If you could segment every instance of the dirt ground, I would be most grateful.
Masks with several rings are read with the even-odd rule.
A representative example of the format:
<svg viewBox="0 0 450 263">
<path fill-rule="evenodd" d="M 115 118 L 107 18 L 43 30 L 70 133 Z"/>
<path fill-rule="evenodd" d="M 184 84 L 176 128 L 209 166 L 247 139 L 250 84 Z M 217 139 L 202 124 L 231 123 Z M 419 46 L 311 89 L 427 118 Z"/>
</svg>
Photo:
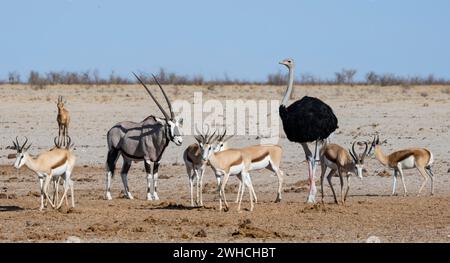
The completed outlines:
<svg viewBox="0 0 450 263">
<path fill-rule="evenodd" d="M 190 208 L 188 181 L 182 158 L 182 150 L 194 141 L 191 136 L 186 136 L 182 148 L 170 144 L 163 158 L 159 173 L 159 201 L 145 201 L 145 176 L 143 163 L 133 164 L 129 174 L 130 189 L 136 200 L 125 200 L 121 194 L 122 185 L 119 175 L 113 179 L 112 201 L 104 201 L 106 131 L 117 122 L 128 119 L 138 121 L 153 113 L 161 115 L 140 86 L 58 86 L 39 89 L 27 86 L 1 85 L 0 90 L 1 101 L 0 106 L 0 242 L 64 242 L 69 236 L 76 236 L 83 242 L 325 242 L 364 242 L 371 236 L 375 236 L 382 242 L 450 242 L 450 144 L 450 87 L 389 87 L 355 86 L 297 87 L 295 98 L 305 95 L 318 97 L 328 103 L 334 110 L 339 120 L 339 128 L 331 140 L 347 147 L 356 139 L 368 139 L 377 131 L 387 142 L 383 147 L 385 152 L 413 146 L 429 148 L 434 154 L 435 196 L 429 196 L 430 186 L 429 182 L 420 197 L 416 195 L 422 179 L 416 170 L 406 171 L 406 182 L 409 194 L 404 198 L 401 183 L 397 187 L 398 196 L 390 196 L 392 180 L 387 170 L 374 159 L 367 160 L 365 177 L 361 180 L 354 178 L 346 205 L 334 205 L 330 188 L 325 183 L 325 205 L 311 206 L 305 203 L 307 195 L 307 172 L 303 149 L 281 137 L 279 144 L 285 149 L 281 169 L 286 173 L 282 203 L 275 203 L 277 180 L 269 171 L 252 172 L 252 178 L 258 201 L 253 212 L 249 211 L 248 193 L 244 194 L 243 211 L 238 213 L 234 201 L 237 190 L 237 178 L 230 178 L 227 195 L 231 208 L 228 212 L 219 212 L 215 181 L 210 168 L 205 174 L 204 207 Z M 58 211 L 49 208 L 39 212 L 39 185 L 37 176 L 25 168 L 18 171 L 12 167 L 13 160 L 6 158 L 12 151 L 5 149 L 15 136 L 27 136 L 33 144 L 29 152 L 36 154 L 53 146 L 53 138 L 57 133 L 55 100 L 60 94 L 65 96 L 72 118 L 70 134 L 76 144 L 77 165 L 73 173 L 76 207 L 72 209 L 63 208 Z M 193 101 L 193 91 L 203 91 L 203 100 L 252 99 L 280 99 L 285 87 L 235 86 L 166 86 L 170 98 Z M 259 142 L 258 137 L 251 135 L 232 138 L 231 146 L 251 145 Z M 338 178 L 334 178 L 335 189 L 339 188 Z"/>
</svg>

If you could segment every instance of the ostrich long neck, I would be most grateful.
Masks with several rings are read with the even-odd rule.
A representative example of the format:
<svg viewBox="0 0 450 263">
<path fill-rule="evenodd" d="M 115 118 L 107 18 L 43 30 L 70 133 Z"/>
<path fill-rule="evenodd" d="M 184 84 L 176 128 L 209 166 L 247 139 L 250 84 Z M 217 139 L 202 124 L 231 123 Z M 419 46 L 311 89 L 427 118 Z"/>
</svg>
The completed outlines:
<svg viewBox="0 0 450 263">
<path fill-rule="evenodd" d="M 288 85 L 284 96 L 281 103 L 282 105 L 287 106 L 287 103 L 291 95 L 293 87 L 294 77 L 294 68 L 293 64 L 290 68 L 289 66 L 289 76 Z"/>
</svg>

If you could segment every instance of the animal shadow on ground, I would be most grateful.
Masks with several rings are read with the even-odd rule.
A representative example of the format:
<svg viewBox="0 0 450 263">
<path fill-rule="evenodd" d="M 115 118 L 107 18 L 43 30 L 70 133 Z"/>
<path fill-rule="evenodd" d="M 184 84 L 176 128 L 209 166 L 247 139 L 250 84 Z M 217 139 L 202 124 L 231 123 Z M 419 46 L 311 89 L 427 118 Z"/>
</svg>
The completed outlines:
<svg viewBox="0 0 450 263">
<path fill-rule="evenodd" d="M 7 212 L 16 211 L 20 211 L 24 210 L 23 208 L 16 206 L 0 206 L 0 212 Z"/>
<path fill-rule="evenodd" d="M 158 205 L 153 207 L 142 207 L 142 209 L 157 210 L 196 210 L 213 209 L 212 207 L 198 206 L 193 206 L 195 207 L 188 206 L 181 204 L 173 202 L 163 202 Z"/>
</svg>

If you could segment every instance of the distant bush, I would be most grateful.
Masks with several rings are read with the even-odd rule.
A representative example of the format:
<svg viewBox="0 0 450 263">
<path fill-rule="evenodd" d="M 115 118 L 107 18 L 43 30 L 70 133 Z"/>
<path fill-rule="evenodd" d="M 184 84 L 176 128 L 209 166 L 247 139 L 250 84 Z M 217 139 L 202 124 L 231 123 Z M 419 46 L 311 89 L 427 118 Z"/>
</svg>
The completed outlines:
<svg viewBox="0 0 450 263">
<path fill-rule="evenodd" d="M 355 78 L 357 71 L 353 69 L 343 69 L 339 72 L 335 72 L 335 79 L 322 79 L 311 74 L 303 73 L 299 79 L 295 79 L 295 84 L 306 85 L 370 85 L 385 86 L 400 85 L 404 86 L 415 85 L 450 85 L 450 80 L 442 78 L 437 78 L 433 75 L 429 75 L 425 77 L 417 76 L 412 76 L 404 77 L 389 73 L 380 74 L 373 71 L 368 72 L 362 80 L 357 81 Z M 138 83 L 130 73 L 130 77 L 122 77 L 118 75 L 113 71 L 106 77 L 101 77 L 97 69 L 79 72 L 53 71 L 45 73 L 41 73 L 37 71 L 30 71 L 28 78 L 24 83 L 19 73 L 15 71 L 8 73 L 7 80 L 0 80 L 0 84 L 16 84 L 23 83 L 31 85 L 37 88 L 41 88 L 47 85 L 67 84 L 101 85 L 122 84 L 134 84 Z M 160 83 L 164 84 L 183 85 L 282 85 L 286 85 L 288 80 L 288 74 L 280 72 L 268 74 L 265 81 L 251 81 L 231 78 L 225 74 L 223 78 L 219 78 L 207 80 L 200 74 L 192 76 L 181 75 L 173 72 L 169 72 L 161 67 L 155 75 Z M 140 78 L 147 83 L 154 83 L 153 77 L 148 73 L 137 72 Z"/>
</svg>

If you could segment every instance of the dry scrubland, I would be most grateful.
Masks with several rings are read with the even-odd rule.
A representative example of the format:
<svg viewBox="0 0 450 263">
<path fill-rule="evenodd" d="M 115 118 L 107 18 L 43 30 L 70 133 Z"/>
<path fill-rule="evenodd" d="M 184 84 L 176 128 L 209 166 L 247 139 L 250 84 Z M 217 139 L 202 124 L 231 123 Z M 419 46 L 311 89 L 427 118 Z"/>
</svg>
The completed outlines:
<svg viewBox="0 0 450 263">
<path fill-rule="evenodd" d="M 429 185 L 425 188 L 424 196 L 415 197 L 421 178 L 417 171 L 406 171 L 406 182 L 410 195 L 390 197 L 391 177 L 382 176 L 384 169 L 375 159 L 368 160 L 366 177 L 361 181 L 354 178 L 348 203 L 344 206 L 333 205 L 330 187 L 326 186 L 326 204 L 312 207 L 306 205 L 307 186 L 305 180 L 307 176 L 303 152 L 299 146 L 281 138 L 280 143 L 284 149 L 282 168 L 286 173 L 283 200 L 280 204 L 272 203 L 276 195 L 277 178 L 266 172 L 253 172 L 253 182 L 259 200 L 254 212 L 245 211 L 237 213 L 233 202 L 230 212 L 219 213 L 214 180 L 210 169 L 206 171 L 204 199 L 206 206 L 202 208 L 190 208 L 187 179 L 182 161 L 182 149 L 194 141 L 191 136 L 186 136 L 182 148 L 170 144 L 162 160 L 159 187 L 161 201 L 153 202 L 145 201 L 145 175 L 142 164 L 133 164 L 129 177 L 131 191 L 138 200 L 127 200 L 120 197 L 121 184 L 120 176 L 114 179 L 112 192 L 115 199 L 110 202 L 103 200 L 104 176 L 104 165 L 106 153 L 106 132 L 116 122 L 129 119 L 139 121 L 151 114 L 161 115 L 144 90 L 139 85 L 113 86 L 51 86 L 40 89 L 17 85 L 1 85 L 0 90 L 0 225 L 0 242 L 62 242 L 69 236 L 77 236 L 86 242 L 136 241 L 141 242 L 203 242 L 224 241 L 239 242 L 270 241 L 293 242 L 319 242 L 330 241 L 363 242 L 371 235 L 378 236 L 382 242 L 450 242 L 450 177 L 449 171 L 450 111 L 450 86 L 387 87 L 367 86 L 327 86 L 297 87 L 294 98 L 308 95 L 318 97 L 332 106 L 339 119 L 339 129 L 333 137 L 334 142 L 347 146 L 355 139 L 367 139 L 376 132 L 389 142 L 384 146 L 385 152 L 404 147 L 415 146 L 428 147 L 435 155 L 436 195 L 429 198 Z M 35 154 L 52 146 L 57 131 L 55 102 L 58 95 L 65 95 L 72 118 L 69 133 L 75 142 L 78 165 L 74 172 L 76 209 L 56 211 L 49 209 L 39 212 L 38 181 L 36 176 L 24 168 L 18 172 L 10 166 L 13 161 L 6 158 L 10 151 L 5 149 L 16 135 L 27 136 L 33 143 L 31 153 Z M 214 99 L 222 101 L 229 99 L 280 99 L 285 87 L 265 86 L 166 86 L 170 98 L 193 101 L 193 91 L 203 91 L 203 100 Z M 230 144 L 237 146 L 259 143 L 256 136 L 237 136 Z M 237 179 L 230 178 L 227 197 L 231 200 L 235 197 Z M 243 202 L 244 208 L 249 206 L 248 202 Z M 398 192 L 403 193 L 399 185 Z"/>
</svg>

